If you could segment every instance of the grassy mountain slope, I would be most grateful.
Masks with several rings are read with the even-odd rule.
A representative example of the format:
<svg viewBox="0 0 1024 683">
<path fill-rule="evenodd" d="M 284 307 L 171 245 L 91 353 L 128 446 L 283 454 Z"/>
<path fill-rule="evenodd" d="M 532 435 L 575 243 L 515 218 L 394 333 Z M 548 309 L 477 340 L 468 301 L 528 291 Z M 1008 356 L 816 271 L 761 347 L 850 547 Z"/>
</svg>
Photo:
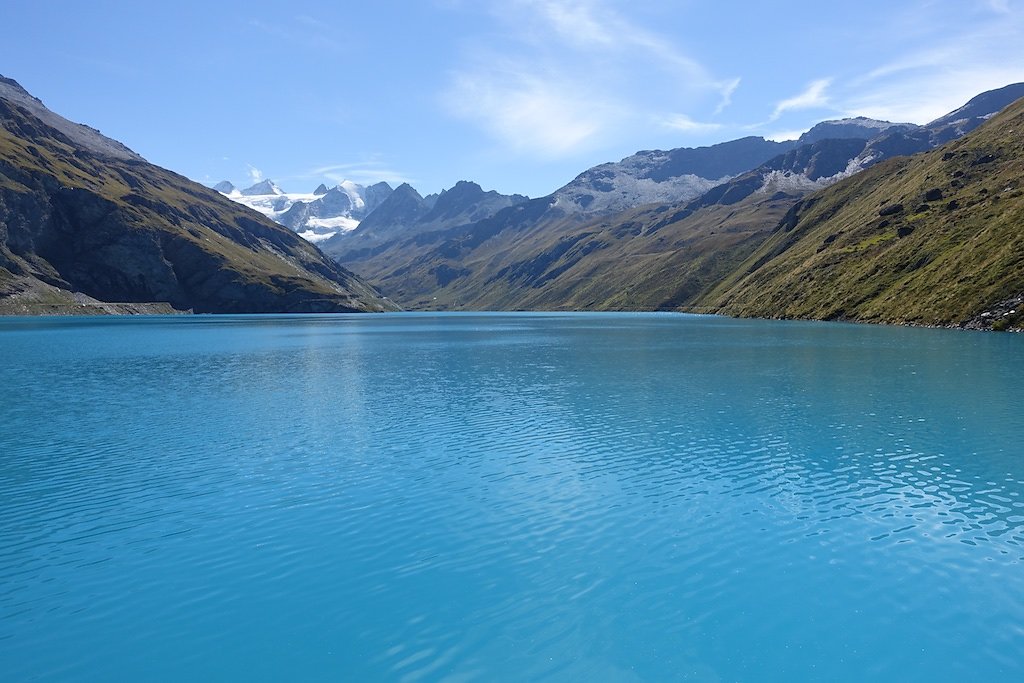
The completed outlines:
<svg viewBox="0 0 1024 683">
<path fill-rule="evenodd" d="M 484 220 L 412 233 L 402 226 L 373 243 L 354 248 L 354 230 L 331 253 L 409 309 L 712 310 L 745 315 L 822 317 L 943 323 L 986 312 L 966 300 L 955 310 L 945 303 L 917 310 L 904 301 L 904 311 L 867 307 L 871 288 L 885 288 L 883 273 L 923 269 L 936 255 L 893 253 L 894 264 L 872 262 L 897 242 L 904 248 L 920 242 L 922 249 L 945 249 L 918 227 L 950 219 L 957 229 L 987 216 L 965 185 L 991 167 L 984 151 L 963 161 L 980 173 L 965 170 L 946 187 L 928 177 L 903 188 L 901 177 L 870 185 L 880 175 L 859 176 L 877 163 L 899 175 L 909 159 L 885 160 L 933 149 L 936 139 L 957 138 L 982 124 L 1024 88 L 1022 83 L 979 95 L 953 113 L 924 127 L 859 119 L 823 122 L 772 158 L 693 197 L 686 188 L 673 186 L 674 201 L 635 206 L 659 170 L 686 171 L 673 165 L 676 154 L 707 156 L 709 161 L 730 145 L 669 152 L 641 152 L 620 162 L 594 167 L 552 195 L 507 208 Z M 821 273 L 805 272 L 776 290 L 762 285 L 801 267 L 797 262 L 771 265 L 779 271 L 744 279 L 793 246 L 808 227 L 793 230 L 804 219 L 824 221 L 840 209 L 818 198 L 844 196 L 846 202 L 856 202 L 869 193 L 877 204 L 855 217 L 863 231 L 828 229 L 802 258 L 851 259 L 863 283 L 850 291 L 825 285 Z M 990 287 L 978 296 L 997 313 L 1013 311 L 1012 268 L 999 266 Z M 978 282 L 979 275 L 962 262 L 936 273 L 935 283 L 948 276 Z M 608 207 L 620 200 L 629 210 L 588 212 L 580 208 L 597 204 Z M 850 176 L 835 192 L 800 200 Z M 877 215 L 889 203 L 903 204 L 900 210 Z M 990 146 L 1002 144 L 998 130 Z M 741 280 L 748 286 L 737 299 Z"/>
<path fill-rule="evenodd" d="M 394 214 L 385 206 L 370 214 L 356 230 L 335 237 L 321 245 L 325 252 L 374 283 L 395 300 L 408 308 L 609 307 L 630 306 L 622 296 L 611 302 L 611 292 L 591 291 L 589 279 L 575 283 L 587 291 L 559 297 L 533 291 L 567 270 L 585 274 L 590 271 L 576 267 L 581 249 L 613 251 L 633 237 L 632 228 L 598 238 L 581 232 L 603 231 L 610 223 L 607 219 L 623 212 L 623 221 L 633 223 L 637 206 L 671 199 L 673 204 L 694 200 L 729 176 L 746 171 L 796 147 L 796 142 L 778 143 L 751 137 L 702 148 L 639 152 L 616 163 L 606 163 L 588 170 L 550 196 L 527 201 L 522 197 L 502 198 L 514 206 L 494 207 L 485 218 L 464 213 L 431 221 L 437 210 L 419 217 L 403 210 Z M 629 246 L 628 251 L 647 260 L 655 249 L 651 244 Z M 571 292 L 571 272 L 559 277 L 562 290 Z M 654 292 L 642 306 L 657 306 L 661 300 Z M 655 216 L 646 222 L 659 223 L 663 217 Z"/>
<path fill-rule="evenodd" d="M 1024 101 L 1018 101 L 977 130 L 936 150 L 910 157 L 891 159 L 802 200 L 787 215 L 774 233 L 738 269 L 696 302 L 697 309 L 741 316 L 856 320 L 860 321 L 1005 328 L 1021 325 L 1021 305 L 1024 301 L 1024 135 Z"/>
<path fill-rule="evenodd" d="M 528 309 L 646 310 L 674 310 L 706 290 L 734 268 L 767 236 L 770 228 L 793 202 L 789 197 L 757 195 L 734 205 L 713 204 L 683 217 L 670 205 L 644 207 L 604 220 L 600 220 L 536 243 L 533 250 L 517 249 L 518 258 L 499 267 L 491 265 L 482 287 L 463 282 L 452 292 L 473 307 Z"/>
<path fill-rule="evenodd" d="M 725 276 L 762 242 L 798 197 L 787 195 L 752 194 L 733 204 L 714 203 L 684 207 L 669 205 L 648 206 L 584 223 L 571 216 L 532 222 L 521 214 L 548 215 L 543 200 L 533 200 L 487 221 L 420 236 L 392 245 L 362 262 L 363 272 L 405 307 L 432 310 L 671 310 L 691 301 Z"/>
<path fill-rule="evenodd" d="M 686 202 L 649 205 L 610 215 L 589 218 L 560 210 L 557 196 L 539 199 L 505 210 L 487 220 L 386 244 L 347 262 L 405 306 L 412 308 L 449 309 L 670 310 L 691 304 L 724 277 L 758 246 L 795 202 L 847 168 L 849 161 L 865 147 L 864 139 L 826 140 L 795 148 Z"/>
<path fill-rule="evenodd" d="M 129 155 L 112 156 L 84 147 L 13 100 L 0 98 L 0 312 L 53 313 L 106 310 L 99 302 L 125 303 L 166 302 L 160 309 L 193 309 L 197 312 L 284 312 L 381 310 L 387 303 L 369 286 L 290 231 L 192 181 Z M 136 306 L 126 306 L 121 310 L 143 310 Z"/>
</svg>

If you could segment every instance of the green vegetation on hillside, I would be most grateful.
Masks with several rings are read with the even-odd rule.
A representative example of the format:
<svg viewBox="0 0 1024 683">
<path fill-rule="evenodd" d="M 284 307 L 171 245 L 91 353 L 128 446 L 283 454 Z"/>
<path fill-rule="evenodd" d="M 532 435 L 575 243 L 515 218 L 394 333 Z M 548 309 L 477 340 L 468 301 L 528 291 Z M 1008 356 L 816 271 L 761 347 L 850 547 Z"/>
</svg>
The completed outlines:
<svg viewBox="0 0 1024 683">
<path fill-rule="evenodd" d="M 686 310 L 774 318 L 808 318 L 1004 329 L 1020 328 L 1024 303 L 1024 135 L 1024 100 L 958 141 L 920 155 L 892 158 L 813 194 L 796 188 L 770 195 L 763 170 L 746 173 L 686 204 L 652 205 L 586 222 L 551 210 L 551 199 L 534 200 L 477 223 L 393 241 L 364 254 L 352 265 L 402 304 L 414 309 L 471 310 Z M 822 155 L 831 148 L 826 140 L 815 153 Z"/>
<path fill-rule="evenodd" d="M 276 312 L 381 310 L 388 305 L 371 287 L 321 254 L 315 247 L 286 229 L 192 181 L 140 160 L 106 158 L 76 148 L 66 137 L 13 104 L 0 99 L 0 267 L 6 275 L 0 279 L 0 298 L 19 310 L 32 303 L 48 310 L 77 291 L 102 302 L 165 302 L 174 308 L 210 312 Z"/>
<path fill-rule="evenodd" d="M 695 303 L 696 309 L 740 316 L 829 319 L 879 322 L 1007 328 L 1021 325 L 1014 303 L 1024 294 L 1024 132 L 1024 101 L 1016 103 L 970 135 L 930 152 L 888 161 L 802 200 L 775 231 L 734 273 Z"/>
<path fill-rule="evenodd" d="M 733 205 L 714 204 L 693 210 L 671 205 L 648 206 L 585 223 L 571 215 L 531 221 L 530 213 L 542 214 L 547 207 L 545 200 L 534 200 L 479 223 L 417 236 L 412 239 L 394 242 L 350 264 L 404 307 L 425 310 L 676 310 L 718 282 L 759 245 L 797 197 L 755 194 Z"/>
</svg>

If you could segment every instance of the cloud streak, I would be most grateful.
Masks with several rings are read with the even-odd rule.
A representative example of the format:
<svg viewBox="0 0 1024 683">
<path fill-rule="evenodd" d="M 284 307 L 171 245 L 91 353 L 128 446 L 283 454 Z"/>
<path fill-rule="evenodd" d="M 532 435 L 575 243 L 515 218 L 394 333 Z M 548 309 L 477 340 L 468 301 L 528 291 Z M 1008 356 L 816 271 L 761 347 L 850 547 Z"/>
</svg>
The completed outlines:
<svg viewBox="0 0 1024 683">
<path fill-rule="evenodd" d="M 326 165 L 310 169 L 300 176 L 301 179 L 326 178 L 337 184 L 346 180 L 363 185 L 370 185 L 382 182 L 386 182 L 394 186 L 404 183 L 416 184 L 416 180 L 404 173 L 388 167 L 382 162 L 370 160 L 369 161 L 351 162 Z"/>
<path fill-rule="evenodd" d="M 926 123 L 955 109 L 980 92 L 1001 87 L 1011 83 L 1024 81 L 1024 49 L 1018 37 L 1024 28 L 1024 17 L 1007 2 L 985 2 L 980 4 L 994 13 L 950 38 L 931 40 L 920 48 L 907 50 L 850 82 L 843 96 L 836 99 L 836 106 L 846 112 L 890 120 Z"/>
<path fill-rule="evenodd" d="M 826 92 L 834 79 L 824 78 L 811 82 L 804 91 L 797 95 L 777 103 L 770 117 L 769 122 L 777 121 L 787 111 L 821 108 L 829 105 L 829 99 Z"/>
<path fill-rule="evenodd" d="M 458 117 L 477 124 L 514 151 L 540 155 L 546 158 L 558 158 L 589 144 L 615 116 L 611 106 L 601 101 L 597 94 L 585 92 L 576 84 L 553 77 L 534 73 L 517 65 L 509 65 L 504 68 L 478 71 L 457 75 L 445 96 L 449 110 Z"/>
<path fill-rule="evenodd" d="M 609 7 L 602 0 L 517 0 L 511 5 L 522 7 L 528 15 L 540 18 L 545 40 L 556 37 L 565 44 L 578 50 L 623 55 L 639 52 L 662 63 L 682 76 L 694 86 L 725 90 L 733 86 L 731 80 L 722 82 L 712 78 L 704 66 L 675 47 L 671 42 L 655 33 L 633 23 Z"/>
<path fill-rule="evenodd" d="M 740 79 L 720 79 L 665 38 L 629 20 L 602 0 L 508 0 L 491 4 L 491 12 L 502 28 L 501 38 L 485 46 L 477 45 L 464 51 L 465 63 L 453 70 L 440 100 L 447 113 L 482 130 L 505 150 L 550 159 L 564 158 L 612 143 L 624 130 L 639 130 L 653 120 L 683 133 L 707 132 L 712 124 L 698 125 L 690 116 L 691 107 L 700 106 L 715 116 L 729 106 Z M 651 89 L 636 81 L 636 73 L 657 74 L 664 87 Z"/>
<path fill-rule="evenodd" d="M 720 96 L 720 101 L 713 112 L 713 116 L 717 116 L 730 106 L 732 102 L 732 96 L 739 87 L 741 82 L 741 78 L 736 78 L 722 84 Z"/>
<path fill-rule="evenodd" d="M 684 132 L 705 133 L 722 129 L 722 124 L 698 122 L 683 114 L 675 114 L 659 120 L 664 127 Z"/>
</svg>

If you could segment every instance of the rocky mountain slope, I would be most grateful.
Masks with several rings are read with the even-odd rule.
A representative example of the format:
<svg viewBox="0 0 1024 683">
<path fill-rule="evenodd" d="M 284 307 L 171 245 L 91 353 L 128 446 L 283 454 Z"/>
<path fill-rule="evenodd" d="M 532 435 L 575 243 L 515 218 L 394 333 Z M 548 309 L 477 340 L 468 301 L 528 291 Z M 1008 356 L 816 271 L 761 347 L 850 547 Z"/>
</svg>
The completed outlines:
<svg viewBox="0 0 1024 683">
<path fill-rule="evenodd" d="M 426 217 L 432 198 L 410 197 L 408 187 L 402 196 L 393 198 L 396 207 L 384 208 L 369 216 L 360 229 L 336 235 L 322 247 L 339 261 L 374 280 L 408 303 L 434 301 L 435 282 L 475 272 L 465 264 L 453 263 L 450 252 L 438 263 L 432 263 L 431 248 L 440 248 L 452 252 L 446 242 L 479 222 L 479 233 L 471 242 L 494 230 L 510 235 L 538 229 L 559 234 L 599 218 L 649 204 L 689 201 L 778 155 L 799 148 L 804 140 L 775 142 L 754 136 L 706 147 L 642 151 L 618 162 L 602 164 L 586 171 L 547 197 L 530 201 L 530 207 L 520 207 L 528 198 L 490 193 L 488 199 L 461 196 L 464 203 L 475 202 L 473 211 L 458 215 Z M 883 132 L 912 126 L 860 118 L 837 123 L 850 137 L 869 138 Z M 825 123 L 808 132 L 805 137 L 818 135 Z M 824 183 L 809 183 L 814 189 Z M 474 184 L 476 194 L 483 192 Z"/>
<path fill-rule="evenodd" d="M 143 304 L 162 301 L 149 310 L 193 310 L 197 312 L 285 312 L 381 310 L 391 306 L 374 289 L 288 230 L 202 186 L 149 163 L 119 143 L 52 113 L 11 79 L 0 79 L 0 312 L 51 313 L 147 310 Z"/>
<path fill-rule="evenodd" d="M 1024 83 L 1016 83 L 980 94 L 969 101 L 962 107 L 924 126 L 929 133 L 932 147 L 937 146 L 962 136 L 978 127 L 998 112 L 1024 96 Z"/>
<path fill-rule="evenodd" d="M 291 229 L 310 242 L 321 243 L 338 234 L 353 230 L 361 220 L 381 205 L 394 190 L 384 181 L 367 187 L 346 180 L 333 188 L 328 188 L 322 184 L 311 193 L 287 193 L 271 180 L 267 179 L 240 190 L 228 181 L 222 181 L 213 188 L 230 199 L 255 210 L 272 220 Z"/>
<path fill-rule="evenodd" d="M 314 199 L 296 202 L 276 217 L 277 221 L 296 232 L 309 241 L 323 243 L 338 234 L 355 229 L 360 221 L 377 209 L 394 192 L 389 184 L 382 182 L 367 187 L 347 181 L 329 189 L 321 185 L 314 193 Z"/>
<path fill-rule="evenodd" d="M 641 151 L 618 162 L 599 165 L 584 172 L 571 182 L 554 193 L 553 208 L 568 214 L 603 215 L 632 209 L 646 204 L 689 201 L 736 176 L 756 168 L 772 159 L 804 146 L 826 139 L 873 139 L 881 135 L 918 129 L 914 124 L 894 123 L 860 117 L 819 123 L 796 140 L 777 142 L 757 137 L 749 137 L 700 148 L 680 148 L 667 151 Z"/>
<path fill-rule="evenodd" d="M 377 253 L 388 241 L 408 239 L 417 234 L 454 228 L 488 218 L 500 210 L 526 201 L 527 197 L 485 193 L 474 183 L 463 182 L 442 194 L 453 194 L 471 210 L 427 217 L 440 195 L 421 196 L 410 186 L 402 187 L 387 207 L 383 205 L 393 191 L 385 182 L 366 188 L 347 181 L 330 190 L 322 186 L 311 194 L 287 193 L 267 179 L 241 191 L 226 180 L 213 188 L 288 227 L 315 243 L 344 263 Z M 846 137 L 868 139 L 882 133 L 917 128 L 911 124 L 898 124 L 861 118 L 821 123 L 796 141 L 775 142 L 752 136 L 708 147 L 642 151 L 618 162 L 599 165 L 584 172 L 552 195 L 542 220 L 580 222 L 647 204 L 688 201 L 777 155 L 837 132 Z M 361 221 L 370 220 L 362 230 L 355 230 Z"/>
<path fill-rule="evenodd" d="M 755 167 L 773 157 L 794 147 L 794 141 L 774 142 L 758 137 L 749 137 L 701 148 L 682 148 L 666 151 L 656 150 L 639 152 L 618 162 L 602 164 L 587 170 L 565 186 L 553 192 L 552 209 L 565 214 L 599 215 L 627 210 L 646 204 L 693 199 L 731 177 Z"/>
<path fill-rule="evenodd" d="M 706 310 L 741 316 L 786 317 L 1005 328 L 1021 326 L 1024 318 L 1024 136 L 1024 100 L 1017 102 L 977 130 L 938 149 L 910 157 L 894 158 L 798 202 L 766 241 L 753 252 L 738 269 L 695 303 Z"/>
<path fill-rule="evenodd" d="M 933 148 L 933 141 L 948 133 L 949 121 L 956 120 L 962 132 L 984 122 L 1014 94 L 1013 86 L 977 97 L 965 108 L 972 116 L 944 117 L 934 124 L 918 126 L 853 119 L 819 124 L 786 150 L 751 170 L 724 179 L 694 199 L 637 206 L 622 212 L 591 215 L 559 209 L 560 193 L 518 204 L 475 223 L 409 233 L 403 226 L 369 249 L 331 252 L 407 307 L 427 309 L 588 309 L 609 310 L 689 309 L 696 306 L 739 313 L 746 312 L 705 298 L 774 235 L 775 229 L 801 199 L 899 156 Z"/>
<path fill-rule="evenodd" d="M 422 235 L 454 229 L 482 221 L 505 209 L 528 201 L 527 197 L 520 195 L 503 195 L 495 191 L 484 191 L 478 184 L 468 181 L 460 181 L 452 188 L 424 198 L 408 184 L 400 185 L 375 211 L 371 213 L 350 233 L 337 235 L 322 245 L 323 250 L 340 262 L 370 258 L 383 247 L 415 239 Z"/>
<path fill-rule="evenodd" d="M 287 193 L 270 180 L 263 181 L 241 191 L 228 181 L 219 182 L 214 188 L 232 200 L 252 208 L 337 257 L 355 252 L 362 252 L 394 237 L 407 237 L 425 230 L 456 226 L 486 218 L 502 209 L 528 199 L 519 195 L 502 195 L 494 191 L 485 192 L 476 183 L 461 181 L 451 189 L 423 197 L 412 186 L 404 183 L 394 190 L 386 181 L 365 187 L 347 180 L 332 188 L 321 185 L 311 194 Z"/>
</svg>

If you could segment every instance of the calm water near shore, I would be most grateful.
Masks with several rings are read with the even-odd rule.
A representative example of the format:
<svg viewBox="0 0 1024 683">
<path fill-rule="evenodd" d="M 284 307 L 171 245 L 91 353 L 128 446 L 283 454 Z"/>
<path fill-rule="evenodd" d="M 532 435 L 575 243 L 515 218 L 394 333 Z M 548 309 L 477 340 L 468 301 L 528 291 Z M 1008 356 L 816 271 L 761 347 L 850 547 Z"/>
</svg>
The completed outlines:
<svg viewBox="0 0 1024 683">
<path fill-rule="evenodd" d="M 1021 680 L 1024 675 L 1024 335 L 655 314 L 390 314 L 386 315 L 0 319 L 0 676 L 1 680 L 648 681 L 691 680 Z"/>
</svg>

